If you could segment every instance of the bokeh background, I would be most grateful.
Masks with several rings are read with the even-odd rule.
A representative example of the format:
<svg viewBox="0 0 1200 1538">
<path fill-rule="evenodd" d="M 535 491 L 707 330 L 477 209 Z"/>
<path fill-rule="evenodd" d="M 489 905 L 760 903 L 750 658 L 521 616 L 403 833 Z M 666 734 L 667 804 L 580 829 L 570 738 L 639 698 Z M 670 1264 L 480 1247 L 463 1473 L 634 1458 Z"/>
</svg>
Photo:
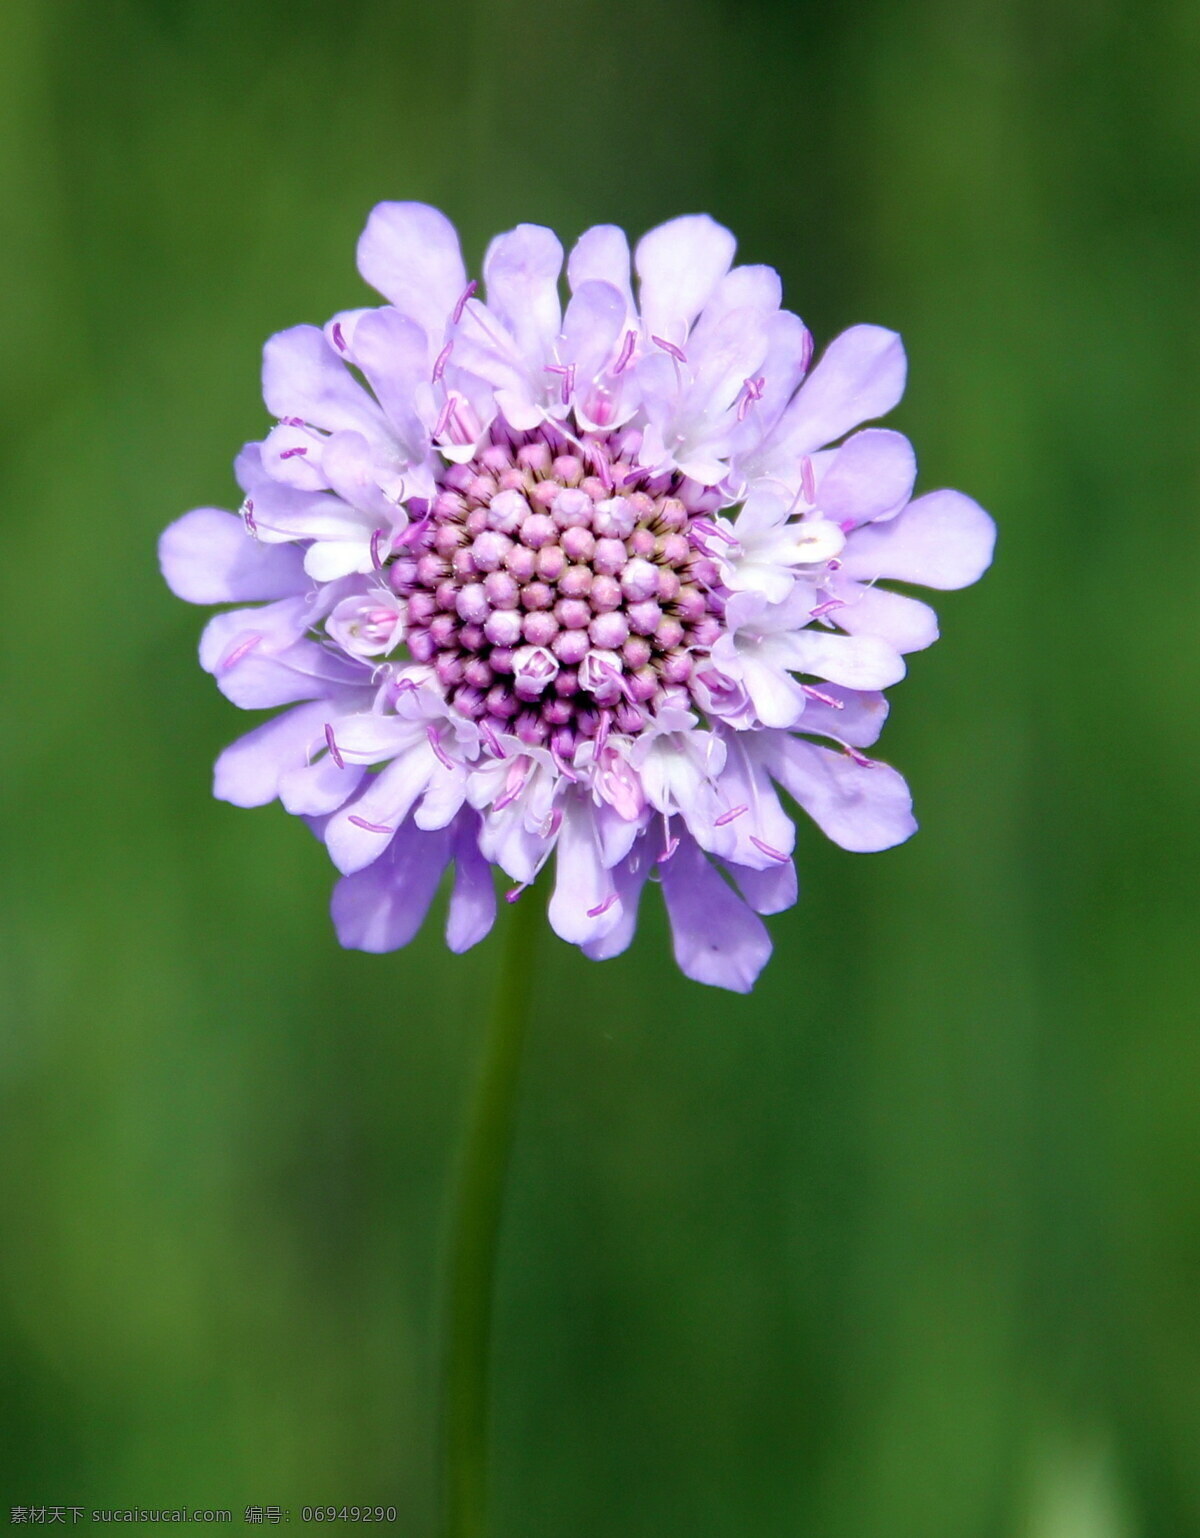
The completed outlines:
<svg viewBox="0 0 1200 1538">
<path fill-rule="evenodd" d="M 996 512 L 999 562 L 981 587 L 942 600 L 943 640 L 896 690 L 884 755 L 910 775 L 923 828 L 908 847 L 852 857 L 801 830 L 802 902 L 772 922 L 777 956 L 749 1000 L 704 991 L 676 974 L 655 900 L 628 957 L 599 967 L 545 937 L 506 1221 L 497 1312 L 495 1534 L 544 1538 L 1181 1538 L 1200 1533 L 1200 1047 L 1198 912 L 1200 9 L 1188 0 L 877 0 L 840 7 L 769 0 L 339 0 L 6 0 L 0 11 L 0 333 L 4 336 L 0 929 L 0 1502 L 211 1506 L 394 1503 L 405 1535 L 433 1532 L 436 1276 L 447 1189 L 498 945 L 450 958 L 434 923 L 408 952 L 382 959 L 339 953 L 328 925 L 324 851 L 277 808 L 247 813 L 209 799 L 210 760 L 245 724 L 193 660 L 202 615 L 169 597 L 154 565 L 157 530 L 188 506 L 232 503 L 231 455 L 264 429 L 257 354 L 268 333 L 363 300 L 352 245 L 375 200 L 426 198 L 450 212 L 476 262 L 492 232 L 528 219 L 575 234 L 608 219 L 637 232 L 678 212 L 708 210 L 739 232 L 743 259 L 772 263 L 820 340 L 861 319 L 900 328 L 910 349 L 912 387 L 892 420 L 917 442 L 924 487 L 959 485 Z"/>
</svg>

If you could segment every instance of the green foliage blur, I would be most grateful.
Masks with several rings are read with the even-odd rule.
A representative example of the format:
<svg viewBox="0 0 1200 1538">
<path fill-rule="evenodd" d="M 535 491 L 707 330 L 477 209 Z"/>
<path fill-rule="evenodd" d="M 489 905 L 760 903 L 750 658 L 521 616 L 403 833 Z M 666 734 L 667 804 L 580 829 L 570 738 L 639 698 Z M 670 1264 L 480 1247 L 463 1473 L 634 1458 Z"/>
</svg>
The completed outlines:
<svg viewBox="0 0 1200 1538">
<path fill-rule="evenodd" d="M 447 955 L 436 916 L 410 950 L 384 959 L 339 952 L 326 917 L 332 874 L 320 845 L 278 809 L 243 812 L 210 799 L 210 761 L 247 723 L 195 666 L 201 616 L 162 587 L 153 549 L 161 526 L 195 504 L 233 505 L 232 454 L 264 430 L 258 351 L 270 332 L 365 300 L 353 242 L 377 199 L 426 198 L 451 214 L 475 263 L 491 233 L 527 219 L 570 238 L 597 220 L 640 231 L 679 212 L 708 210 L 738 232 L 742 259 L 772 263 L 820 342 L 864 319 L 904 332 L 912 385 L 893 422 L 916 441 L 923 486 L 967 489 L 999 518 L 999 560 L 980 588 L 940 600 L 944 637 L 896 690 L 882 752 L 911 778 L 922 831 L 883 856 L 848 856 L 800 829 L 801 903 L 771 923 L 777 955 L 748 1000 L 703 990 L 678 976 L 653 893 L 631 953 L 601 966 L 544 936 L 496 1304 L 496 1538 L 1183 1538 L 1200 1533 L 1200 1015 L 1196 1008 L 1200 735 L 1198 390 L 1200 325 L 1200 8 L 1186 0 L 868 0 L 842 7 L 771 0 L 338 0 L 6 0 L 0 11 L 0 334 L 3 338 L 0 781 L 0 1523 L 11 1505 L 232 1506 L 391 1503 L 406 1538 L 433 1532 L 439 1252 L 451 1172 L 499 946 Z"/>
</svg>

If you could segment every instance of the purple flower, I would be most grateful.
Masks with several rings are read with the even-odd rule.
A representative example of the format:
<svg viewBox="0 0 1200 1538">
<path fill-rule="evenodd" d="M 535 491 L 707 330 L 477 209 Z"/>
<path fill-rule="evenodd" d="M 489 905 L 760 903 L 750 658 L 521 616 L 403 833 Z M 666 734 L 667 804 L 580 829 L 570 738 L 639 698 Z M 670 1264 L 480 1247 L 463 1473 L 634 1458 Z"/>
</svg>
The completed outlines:
<svg viewBox="0 0 1200 1538">
<path fill-rule="evenodd" d="M 569 301 L 561 307 L 562 246 L 550 230 L 525 224 L 493 241 L 484 260 L 484 299 L 467 277 L 453 226 L 424 204 L 383 203 L 373 211 L 357 249 L 361 273 L 389 302 L 275 335 L 264 349 L 264 397 L 278 424 L 237 458 L 241 514 L 196 509 L 166 529 L 159 551 L 167 583 L 190 602 L 233 604 L 204 630 L 200 661 L 237 706 L 285 709 L 225 750 L 216 763 L 215 794 L 241 806 L 280 800 L 319 830 L 340 873 L 332 910 L 341 943 L 375 952 L 402 946 L 418 931 L 446 866 L 454 866 L 446 942 L 461 951 L 484 937 L 494 921 L 493 864 L 523 891 L 556 858 L 548 918 L 558 934 L 599 960 L 629 945 L 645 880 L 661 882 L 680 968 L 701 982 L 748 991 L 771 951 L 762 917 L 795 901 L 794 829 L 777 796 L 780 786 L 842 847 L 865 852 L 898 844 L 916 828 L 904 779 L 866 756 L 887 714 L 882 690 L 904 676 L 904 656 L 937 638 L 934 611 L 884 582 L 956 589 L 977 580 L 992 558 L 993 523 L 966 495 L 942 490 L 912 500 L 915 456 L 900 433 L 859 425 L 889 412 L 903 393 L 906 361 L 898 335 L 869 325 L 843 332 L 810 371 L 812 340 L 768 267 L 733 267 L 734 237 L 704 215 L 676 219 L 646 234 L 633 255 L 615 226 L 587 230 L 566 260 Z"/>
</svg>

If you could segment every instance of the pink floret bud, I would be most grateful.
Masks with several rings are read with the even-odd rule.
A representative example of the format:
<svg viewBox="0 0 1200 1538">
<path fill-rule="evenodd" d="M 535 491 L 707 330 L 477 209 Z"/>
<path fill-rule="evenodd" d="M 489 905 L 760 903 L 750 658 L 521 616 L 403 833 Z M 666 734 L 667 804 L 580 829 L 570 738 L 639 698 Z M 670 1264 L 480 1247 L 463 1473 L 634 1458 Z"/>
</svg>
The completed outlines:
<svg viewBox="0 0 1200 1538">
<path fill-rule="evenodd" d="M 597 540 L 592 563 L 594 568 L 598 573 L 610 575 L 620 572 L 628 561 L 629 555 L 624 542 L 619 538 L 605 537 Z"/>
<path fill-rule="evenodd" d="M 616 578 L 607 574 L 600 574 L 593 579 L 590 595 L 591 606 L 594 610 L 602 612 L 618 608 L 621 604 L 622 598 L 620 585 Z"/>
<path fill-rule="evenodd" d="M 508 571 L 491 571 L 484 580 L 483 590 L 489 604 L 498 609 L 515 609 L 518 605 L 520 589 L 514 577 Z"/>
<path fill-rule="evenodd" d="M 549 646 L 558 632 L 559 626 L 553 614 L 546 611 L 534 611 L 525 613 L 522 624 L 522 633 L 525 640 L 534 646 Z"/>
</svg>

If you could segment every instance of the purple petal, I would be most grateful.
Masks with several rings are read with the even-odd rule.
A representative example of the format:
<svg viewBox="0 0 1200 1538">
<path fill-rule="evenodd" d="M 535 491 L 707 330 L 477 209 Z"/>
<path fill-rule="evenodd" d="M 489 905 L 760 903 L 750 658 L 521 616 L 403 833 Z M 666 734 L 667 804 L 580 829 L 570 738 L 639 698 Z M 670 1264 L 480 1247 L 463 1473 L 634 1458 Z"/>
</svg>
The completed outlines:
<svg viewBox="0 0 1200 1538">
<path fill-rule="evenodd" d="M 265 345 L 263 359 L 263 396 L 268 409 L 278 417 L 295 416 L 323 430 L 356 429 L 373 438 L 379 438 L 383 426 L 380 412 L 365 391 L 350 374 L 320 328 L 303 324 L 274 335 Z"/>
<path fill-rule="evenodd" d="M 908 788 L 901 774 L 884 763 L 860 764 L 847 755 L 780 733 L 771 749 L 771 773 L 831 839 L 849 851 L 874 853 L 905 841 L 916 829 Z"/>
<path fill-rule="evenodd" d="M 275 481 L 262 466 L 261 444 L 252 443 L 245 446 L 235 461 L 235 471 L 238 481 L 252 502 L 257 530 L 265 543 L 307 539 L 336 540 L 369 534 L 373 524 L 371 516 L 348 505 L 330 493 L 301 491 Z"/>
<path fill-rule="evenodd" d="M 911 494 L 916 472 L 915 456 L 910 443 L 902 434 L 886 429 L 867 429 L 851 436 L 839 450 L 818 488 L 817 502 L 826 517 L 843 524 L 849 520 L 860 523 L 892 514 L 907 502 Z"/>
<path fill-rule="evenodd" d="M 325 842 L 333 862 L 343 874 L 352 874 L 374 862 L 383 854 L 428 782 L 432 755 L 412 749 L 394 760 L 377 774 L 370 777 L 366 787 L 353 801 L 344 805 L 330 817 L 325 829 Z"/>
<path fill-rule="evenodd" d="M 940 490 L 916 499 L 895 520 L 854 531 L 843 554 L 843 569 L 848 576 L 869 580 L 882 576 L 939 589 L 957 589 L 975 582 L 991 563 L 996 531 L 991 517 L 968 496 L 952 490 Z"/>
<path fill-rule="evenodd" d="M 334 889 L 330 911 L 342 946 L 381 954 L 404 946 L 415 936 L 425 918 L 450 854 L 450 837 L 446 829 L 427 834 L 408 825 L 394 839 L 384 855 L 367 868 L 340 879 Z"/>
<path fill-rule="evenodd" d="M 855 747 L 868 747 L 878 739 L 888 715 L 888 702 L 880 692 L 851 690 L 841 685 L 822 683 L 819 694 L 838 704 L 828 704 L 811 696 L 807 700 L 803 715 L 796 729 L 805 733 L 832 736 Z"/>
<path fill-rule="evenodd" d="M 589 229 L 579 238 L 568 259 L 568 279 L 572 292 L 576 292 L 585 282 L 598 281 L 612 285 L 626 299 L 627 309 L 632 307 L 629 245 L 624 231 L 614 225 L 600 225 Z"/>
<path fill-rule="evenodd" d="M 640 279 L 640 305 L 644 327 L 649 336 L 659 335 L 678 345 L 684 342 L 691 324 L 730 267 L 737 244 L 732 234 L 705 214 L 679 217 L 648 232 L 637 245 L 634 264 Z"/>
<path fill-rule="evenodd" d="M 793 906 L 798 897 L 798 883 L 794 862 L 790 859 L 783 863 L 775 862 L 764 870 L 722 861 L 737 885 L 743 897 L 752 909 L 759 914 L 775 914 Z"/>
<path fill-rule="evenodd" d="M 333 689 L 362 682 L 366 672 L 302 637 L 315 616 L 305 597 L 283 600 L 257 608 L 228 611 L 209 620 L 200 640 L 200 661 L 205 670 L 213 674 L 225 696 L 243 708 L 264 708 L 327 696 Z"/>
<path fill-rule="evenodd" d="M 289 814 L 304 816 L 321 816 L 335 811 L 354 793 L 366 772 L 365 766 L 354 764 L 340 765 L 326 752 L 314 763 L 293 767 L 280 776 L 278 797 Z"/>
<path fill-rule="evenodd" d="M 627 316 L 626 302 L 618 290 L 609 283 L 589 281 L 578 286 L 568 304 L 563 320 L 562 336 L 559 346 L 559 362 L 575 365 L 581 383 L 594 377 L 612 357 L 617 347 Z"/>
<path fill-rule="evenodd" d="M 414 398 L 418 386 L 427 380 L 429 371 L 429 338 L 420 325 L 393 309 L 379 309 L 364 317 L 358 324 L 355 334 L 355 357 L 411 458 L 423 459 L 427 446 L 427 435 L 415 411 Z"/>
<path fill-rule="evenodd" d="M 649 837 L 643 837 L 629 856 L 614 867 L 611 872 L 617 894 L 620 913 L 617 923 L 606 934 L 582 946 L 583 953 L 590 959 L 598 961 L 609 959 L 624 952 L 631 943 L 636 931 L 639 902 L 644 885 L 653 867 L 653 843 Z"/>
<path fill-rule="evenodd" d="M 771 430 L 802 379 L 811 355 L 812 339 L 807 328 L 797 315 L 781 310 L 766 321 L 767 352 L 761 368 L 763 382 L 761 397 L 747 410 L 744 420 L 734 428 L 735 453 L 746 455 L 746 467 L 738 466 L 738 474 L 753 472 L 765 434 Z"/>
<path fill-rule="evenodd" d="M 774 447 L 789 458 L 811 452 L 832 442 L 861 423 L 887 414 L 903 396 L 907 363 L 899 335 L 876 326 L 862 325 L 848 329 L 832 342 L 780 420 Z"/>
<path fill-rule="evenodd" d="M 884 640 L 874 635 L 850 636 L 812 629 L 796 632 L 790 639 L 790 666 L 800 671 L 858 690 L 872 690 L 888 687 L 905 676 L 905 664 L 897 651 Z"/>
<path fill-rule="evenodd" d="M 548 909 L 548 917 L 552 927 L 563 940 L 579 945 L 598 940 L 616 926 L 621 916 L 621 905 L 617 898 L 612 872 L 605 867 L 591 803 L 574 794 L 563 797 L 563 819 L 555 849 L 556 871 L 555 886 Z"/>
<path fill-rule="evenodd" d="M 241 517 L 212 507 L 193 510 L 171 524 L 160 537 L 158 552 L 163 577 L 176 595 L 192 603 L 207 604 L 275 599 L 301 593 L 310 585 L 304 572 L 302 552 L 288 545 L 262 545 L 249 534 Z"/>
<path fill-rule="evenodd" d="M 749 309 L 766 325 L 779 309 L 782 296 L 782 285 L 778 273 L 766 265 L 746 265 L 730 269 L 718 283 L 708 298 L 689 339 L 688 354 L 691 361 L 696 342 L 721 323 L 728 314 Z"/>
<path fill-rule="evenodd" d="M 483 263 L 488 308 L 507 326 L 526 362 L 538 367 L 548 355 L 562 318 L 557 286 L 563 260 L 562 246 L 552 231 L 542 226 L 523 224 L 491 241 Z"/>
<path fill-rule="evenodd" d="M 453 837 L 454 882 L 450 898 L 446 928 L 446 943 L 453 952 L 462 953 L 486 937 L 493 925 L 496 911 L 496 896 L 491 866 L 481 853 L 478 846 L 479 818 L 472 813 L 461 817 L 455 825 Z"/>
<path fill-rule="evenodd" d="M 330 713 L 324 701 L 316 701 L 284 712 L 239 738 L 220 754 L 214 768 L 213 796 L 241 807 L 266 805 L 277 796 L 280 778 L 285 773 L 306 763 L 310 748 L 321 740 L 324 722 Z"/>
<path fill-rule="evenodd" d="M 684 974 L 696 981 L 742 993 L 749 992 L 771 953 L 771 941 L 765 926 L 719 875 L 692 840 L 685 835 L 672 857 L 661 866 L 663 890 L 671 925 L 675 958 Z"/>
<path fill-rule="evenodd" d="M 219 665 L 213 670 L 220 690 L 230 701 L 244 709 L 262 709 L 326 697 L 349 684 L 362 682 L 363 670 L 353 672 L 321 646 L 305 640 L 275 654 L 252 650 L 224 669 Z"/>
<path fill-rule="evenodd" d="M 846 606 L 835 611 L 830 617 L 849 635 L 877 635 L 900 654 L 925 649 L 938 638 L 937 616 L 929 606 L 916 599 L 880 588 L 847 581 L 839 585 L 838 590 L 846 600 Z"/>
<path fill-rule="evenodd" d="M 358 266 L 363 277 L 403 313 L 414 317 L 424 325 L 430 336 L 439 339 L 467 283 L 457 232 L 443 213 L 427 205 L 413 202 L 383 202 L 372 211 L 358 245 Z"/>
</svg>

